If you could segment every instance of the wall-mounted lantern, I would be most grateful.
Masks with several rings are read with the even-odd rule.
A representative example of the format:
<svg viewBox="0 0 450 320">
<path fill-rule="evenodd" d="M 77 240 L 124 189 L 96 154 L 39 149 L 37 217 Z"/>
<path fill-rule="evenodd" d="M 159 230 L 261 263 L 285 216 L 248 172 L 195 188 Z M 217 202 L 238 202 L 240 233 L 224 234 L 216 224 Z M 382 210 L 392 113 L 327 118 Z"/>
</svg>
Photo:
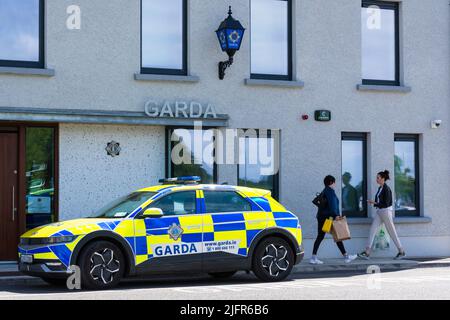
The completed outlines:
<svg viewBox="0 0 450 320">
<path fill-rule="evenodd" d="M 234 19 L 232 15 L 231 5 L 229 8 L 228 16 L 220 25 L 216 32 L 222 51 L 227 53 L 229 57 L 228 61 L 219 62 L 219 79 L 223 80 L 225 75 L 225 71 L 228 67 L 232 65 L 234 55 L 240 48 L 245 30 L 239 21 Z"/>
</svg>

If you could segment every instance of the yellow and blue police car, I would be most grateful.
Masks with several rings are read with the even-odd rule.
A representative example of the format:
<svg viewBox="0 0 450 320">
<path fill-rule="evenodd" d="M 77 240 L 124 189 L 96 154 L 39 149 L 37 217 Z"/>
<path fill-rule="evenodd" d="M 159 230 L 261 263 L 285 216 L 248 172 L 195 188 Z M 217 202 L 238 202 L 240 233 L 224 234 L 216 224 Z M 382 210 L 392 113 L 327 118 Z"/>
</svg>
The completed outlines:
<svg viewBox="0 0 450 320">
<path fill-rule="evenodd" d="M 19 247 L 19 270 L 26 274 L 39 277 L 52 284 L 64 283 L 73 271 L 75 266 L 79 267 L 83 289 L 109 289 L 118 284 L 122 278 L 145 275 L 184 272 L 203 272 L 215 277 L 230 277 L 239 270 L 252 271 L 262 281 L 281 281 L 289 275 L 294 265 L 303 259 L 301 226 L 297 217 L 272 198 L 270 191 L 252 188 L 224 185 L 209 185 L 199 184 L 199 177 L 181 177 L 162 180 L 162 184 L 136 191 L 109 204 L 90 217 L 51 224 L 30 230 L 21 236 Z"/>
</svg>

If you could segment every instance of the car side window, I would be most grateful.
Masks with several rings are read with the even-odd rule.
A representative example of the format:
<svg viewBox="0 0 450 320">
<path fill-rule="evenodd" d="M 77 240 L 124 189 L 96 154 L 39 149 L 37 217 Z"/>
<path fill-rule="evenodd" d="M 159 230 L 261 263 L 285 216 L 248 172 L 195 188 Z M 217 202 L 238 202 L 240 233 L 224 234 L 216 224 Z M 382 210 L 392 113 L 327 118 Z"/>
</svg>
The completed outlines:
<svg viewBox="0 0 450 320">
<path fill-rule="evenodd" d="M 204 191 L 204 195 L 207 213 L 216 213 L 239 212 L 245 212 L 252 211 L 250 203 L 245 199 L 237 193 L 233 191 Z"/>
<path fill-rule="evenodd" d="M 196 191 L 186 191 L 184 192 L 177 192 L 167 195 L 160 199 L 149 205 L 149 208 L 158 208 L 162 210 L 165 217 L 166 216 L 178 215 L 195 214 L 196 212 Z"/>
</svg>

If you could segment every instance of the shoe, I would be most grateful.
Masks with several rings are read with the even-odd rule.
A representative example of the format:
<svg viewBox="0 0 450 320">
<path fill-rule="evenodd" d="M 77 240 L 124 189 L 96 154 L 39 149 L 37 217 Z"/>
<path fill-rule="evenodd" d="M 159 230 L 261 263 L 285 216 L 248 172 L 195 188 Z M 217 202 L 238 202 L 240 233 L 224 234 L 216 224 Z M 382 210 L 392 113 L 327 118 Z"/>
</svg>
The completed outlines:
<svg viewBox="0 0 450 320">
<path fill-rule="evenodd" d="M 310 264 L 316 265 L 320 265 L 323 264 L 323 261 L 319 260 L 316 256 L 315 258 L 311 258 L 310 260 Z"/>
<path fill-rule="evenodd" d="M 407 254 L 403 251 L 404 252 L 399 252 L 396 256 L 395 258 L 394 256 L 394 260 L 399 260 L 403 259 L 406 255 Z"/>
<path fill-rule="evenodd" d="M 349 255 L 345 256 L 345 260 L 344 258 L 345 263 L 350 263 L 356 259 L 357 257 L 357 255 Z"/>
<path fill-rule="evenodd" d="M 370 258 L 370 257 L 364 250 L 363 252 L 358 254 L 357 256 L 362 259 L 367 260 L 371 259 Z"/>
</svg>

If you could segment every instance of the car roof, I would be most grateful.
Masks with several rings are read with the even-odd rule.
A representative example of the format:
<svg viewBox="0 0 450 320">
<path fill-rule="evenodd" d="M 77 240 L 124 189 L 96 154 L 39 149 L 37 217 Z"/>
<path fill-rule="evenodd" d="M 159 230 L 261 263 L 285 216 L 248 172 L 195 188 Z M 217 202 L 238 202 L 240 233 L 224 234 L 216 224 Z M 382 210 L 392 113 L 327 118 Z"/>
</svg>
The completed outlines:
<svg viewBox="0 0 450 320">
<path fill-rule="evenodd" d="M 138 190 L 138 192 L 154 192 L 158 193 L 164 190 L 178 191 L 199 190 L 205 190 L 228 191 L 236 191 L 244 194 L 249 197 L 258 197 L 271 195 L 269 190 L 239 186 L 226 185 L 208 184 L 176 184 L 178 185 L 172 184 L 174 185 L 160 185 L 152 186 Z"/>
</svg>

